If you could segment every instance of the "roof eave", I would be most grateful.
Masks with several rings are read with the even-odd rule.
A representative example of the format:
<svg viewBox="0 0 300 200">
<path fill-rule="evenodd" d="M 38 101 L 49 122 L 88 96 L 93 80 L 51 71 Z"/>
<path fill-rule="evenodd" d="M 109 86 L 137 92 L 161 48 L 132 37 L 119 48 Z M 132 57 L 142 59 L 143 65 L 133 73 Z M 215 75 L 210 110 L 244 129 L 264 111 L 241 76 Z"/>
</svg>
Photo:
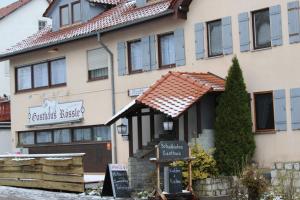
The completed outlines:
<svg viewBox="0 0 300 200">
<path fill-rule="evenodd" d="M 0 61 L 6 60 L 7 59 L 13 56 L 38 50 L 50 47 L 69 42 L 89 37 L 94 36 L 95 36 L 100 33 L 101 34 L 110 32 L 118 30 L 135 25 L 148 21 L 154 20 L 155 19 L 173 14 L 174 14 L 174 10 L 169 9 L 159 14 L 153 16 L 147 17 L 133 21 L 129 23 L 120 24 L 109 28 L 97 31 L 95 31 L 82 35 L 62 40 L 55 42 L 42 45 L 33 47 L 10 53 L 0 55 Z"/>
</svg>

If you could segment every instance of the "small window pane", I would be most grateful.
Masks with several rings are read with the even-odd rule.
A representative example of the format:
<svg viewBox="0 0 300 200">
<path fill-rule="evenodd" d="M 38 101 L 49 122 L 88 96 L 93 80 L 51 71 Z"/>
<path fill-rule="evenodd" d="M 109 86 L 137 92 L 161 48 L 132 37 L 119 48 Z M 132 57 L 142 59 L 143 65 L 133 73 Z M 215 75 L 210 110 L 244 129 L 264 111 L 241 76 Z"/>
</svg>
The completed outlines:
<svg viewBox="0 0 300 200">
<path fill-rule="evenodd" d="M 39 20 L 38 23 L 39 30 L 41 30 L 47 25 L 47 21 Z"/>
<path fill-rule="evenodd" d="M 27 145 L 31 145 L 34 144 L 34 132 L 22 132 L 24 133 L 19 133 L 19 144 Z"/>
<path fill-rule="evenodd" d="M 253 15 L 254 15 L 253 19 L 254 19 L 254 34 L 255 40 L 254 38 L 255 44 L 255 48 L 263 48 L 270 47 L 271 45 L 271 38 L 270 23 L 269 10 L 262 10 L 264 11 L 259 11 L 254 13 Z"/>
<path fill-rule="evenodd" d="M 31 81 L 32 81 L 31 76 L 31 67 L 29 66 L 27 67 L 18 68 L 17 70 L 18 86 L 17 85 L 18 90 L 32 89 L 30 88 L 32 88 Z"/>
<path fill-rule="evenodd" d="M 78 22 L 81 20 L 81 13 L 80 4 L 79 2 L 77 3 L 72 4 L 72 19 L 73 21 L 72 20 L 73 23 Z"/>
<path fill-rule="evenodd" d="M 89 128 L 78 128 L 80 129 L 75 129 L 74 132 L 74 141 L 88 141 L 92 140 L 92 138 L 91 129 Z"/>
<path fill-rule="evenodd" d="M 131 71 L 136 71 L 141 70 L 143 69 L 142 50 L 142 43 L 139 39 L 139 41 L 131 42 L 129 43 L 130 53 L 130 57 Z"/>
<path fill-rule="evenodd" d="M 89 50 L 87 53 L 88 66 L 89 74 L 89 79 L 106 78 L 108 78 L 108 59 L 109 55 L 108 54 L 104 48 L 99 48 L 97 49 Z"/>
<path fill-rule="evenodd" d="M 52 141 L 52 132 L 50 131 L 39 131 L 41 132 L 37 132 L 37 143 L 51 143 Z"/>
<path fill-rule="evenodd" d="M 165 35 L 160 37 L 160 42 L 161 60 L 161 65 L 163 66 L 175 64 L 175 45 L 174 34 L 169 34 L 171 35 Z"/>
<path fill-rule="evenodd" d="M 48 86 L 48 64 L 46 63 L 42 63 L 33 66 L 34 76 L 34 88 L 42 87 L 47 86 Z"/>
<path fill-rule="evenodd" d="M 51 61 L 51 84 L 54 85 L 66 83 L 66 64 L 65 59 L 61 59 L 59 60 Z"/>
<path fill-rule="evenodd" d="M 100 69 L 90 70 L 89 73 L 89 79 L 94 80 L 92 79 L 104 78 L 102 79 L 107 78 L 108 78 L 108 68 L 102 68 Z"/>
<path fill-rule="evenodd" d="M 69 23 L 69 8 L 68 6 L 64 6 L 60 8 L 60 18 L 61 26 L 68 25 Z"/>
<path fill-rule="evenodd" d="M 215 56 L 222 55 L 223 53 L 222 36 L 222 27 L 221 20 L 217 20 L 219 21 L 216 21 L 208 23 L 208 38 L 209 44 L 208 42 L 209 48 L 209 56 Z"/>
<path fill-rule="evenodd" d="M 71 141 L 71 133 L 70 129 L 61 129 L 59 130 L 54 130 L 54 143 L 70 143 Z"/>
<path fill-rule="evenodd" d="M 274 120 L 273 101 L 273 97 L 272 93 L 265 93 L 263 94 L 255 94 L 255 106 L 256 122 L 256 126 L 257 130 L 263 130 L 270 129 L 274 129 Z"/>
<path fill-rule="evenodd" d="M 105 126 L 101 126 L 99 127 L 95 127 L 93 128 L 95 140 L 98 141 L 110 141 L 111 139 L 110 127 Z"/>
</svg>

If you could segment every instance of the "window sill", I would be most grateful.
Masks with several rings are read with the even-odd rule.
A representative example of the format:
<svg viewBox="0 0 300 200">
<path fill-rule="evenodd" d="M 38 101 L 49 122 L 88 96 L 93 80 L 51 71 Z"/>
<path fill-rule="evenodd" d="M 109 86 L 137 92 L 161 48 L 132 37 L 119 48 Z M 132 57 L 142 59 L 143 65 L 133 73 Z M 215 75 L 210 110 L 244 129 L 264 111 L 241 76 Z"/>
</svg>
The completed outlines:
<svg viewBox="0 0 300 200">
<path fill-rule="evenodd" d="M 34 91 L 38 91 L 52 89 L 60 87 L 63 87 L 67 85 L 66 83 L 62 83 L 64 84 L 59 84 L 51 86 L 43 87 L 35 88 L 31 89 L 19 90 L 14 93 L 16 94 L 20 94 Z"/>
<path fill-rule="evenodd" d="M 270 129 L 266 130 L 257 130 L 255 131 L 255 135 L 270 134 L 276 134 L 276 131 L 273 129 Z"/>
<path fill-rule="evenodd" d="M 272 47 L 266 47 L 262 48 L 252 49 L 251 52 L 258 52 L 272 49 Z"/>
<path fill-rule="evenodd" d="M 225 57 L 225 55 L 223 54 L 220 55 L 212 56 L 205 57 L 207 58 L 204 59 L 209 60 L 219 58 Z"/>
<path fill-rule="evenodd" d="M 102 80 L 106 80 L 110 77 L 106 76 L 105 77 L 101 77 L 92 79 L 88 79 L 87 83 L 88 82 L 92 82 Z"/>
<path fill-rule="evenodd" d="M 143 73 L 143 70 L 133 70 L 135 71 L 130 71 L 128 75 L 139 74 L 139 73 Z"/>
<path fill-rule="evenodd" d="M 172 64 L 168 65 L 165 65 L 161 66 L 160 65 L 158 69 L 161 70 L 165 69 L 174 68 L 176 67 L 176 64 Z"/>
<path fill-rule="evenodd" d="M 112 143 L 110 142 L 112 141 L 108 140 L 106 141 L 93 141 L 79 142 L 63 143 L 56 143 L 40 144 L 26 145 L 18 144 L 17 147 L 19 148 L 23 147 L 24 148 L 30 148 L 43 147 L 62 146 L 66 146 L 83 145 L 100 144 Z"/>
</svg>

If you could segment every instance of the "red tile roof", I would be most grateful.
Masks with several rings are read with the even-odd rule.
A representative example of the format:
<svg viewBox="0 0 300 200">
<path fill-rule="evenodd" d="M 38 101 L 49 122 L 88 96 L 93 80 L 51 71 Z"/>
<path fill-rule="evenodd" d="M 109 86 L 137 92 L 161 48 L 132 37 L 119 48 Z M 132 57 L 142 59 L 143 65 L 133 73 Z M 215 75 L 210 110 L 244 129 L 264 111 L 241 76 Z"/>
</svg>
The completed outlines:
<svg viewBox="0 0 300 200">
<path fill-rule="evenodd" d="M 136 100 L 137 103 L 140 103 L 148 106 L 174 118 L 178 117 L 181 114 L 186 110 L 205 94 L 212 91 L 224 91 L 225 84 L 225 80 L 213 74 L 209 73 L 200 73 L 178 72 L 170 72 L 159 80 L 139 97 Z"/>
<path fill-rule="evenodd" d="M 106 124 L 112 124 L 120 118 L 125 117 L 127 113 L 133 112 L 141 106 L 138 105 L 145 105 L 151 108 L 161 112 L 173 118 L 177 118 L 184 112 L 187 110 L 204 95 L 210 92 L 220 92 L 225 90 L 225 80 L 211 73 L 202 73 L 180 72 L 169 72 L 149 88 L 141 95 L 122 109 L 109 120 Z"/>
<path fill-rule="evenodd" d="M 117 27 L 127 26 L 132 23 L 132 24 L 148 19 L 162 15 L 165 13 L 173 12 L 172 7 L 177 0 L 158 0 L 143 7 L 139 7 L 139 8 L 135 6 L 135 0 L 125 0 L 125 1 L 106 11 L 85 23 L 72 26 L 65 28 L 55 32 L 52 32 L 51 27 L 48 27 L 43 30 L 24 40 L 20 42 L 14 46 L 8 49 L 1 55 L 8 55 L 17 54 L 21 52 L 25 52 L 30 50 L 58 44 L 66 41 L 73 40 L 77 38 L 85 37 L 88 35 L 95 34 L 100 31 L 101 32 L 108 31 Z"/>
<path fill-rule="evenodd" d="M 108 4 L 115 5 L 120 3 L 125 0 L 89 0 L 89 2 L 95 3 L 99 3 Z"/>
<path fill-rule="evenodd" d="M 6 6 L 7 7 L 0 8 L 0 19 L 1 19 L 7 16 L 23 6 L 30 2 L 32 0 L 19 0 L 15 2 Z"/>
</svg>

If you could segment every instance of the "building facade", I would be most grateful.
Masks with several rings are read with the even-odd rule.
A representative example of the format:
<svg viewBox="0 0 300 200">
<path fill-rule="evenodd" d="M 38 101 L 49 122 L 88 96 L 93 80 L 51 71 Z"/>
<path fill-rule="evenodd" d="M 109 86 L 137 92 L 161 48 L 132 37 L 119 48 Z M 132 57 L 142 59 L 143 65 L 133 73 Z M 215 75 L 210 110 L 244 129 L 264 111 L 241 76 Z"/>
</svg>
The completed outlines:
<svg viewBox="0 0 300 200">
<path fill-rule="evenodd" d="M 209 72 L 221 78 L 225 78 L 233 56 L 236 55 L 240 62 L 251 101 L 253 128 L 257 147 L 254 160 L 269 168 L 274 161 L 290 161 L 297 160 L 300 154 L 297 144 L 300 139 L 299 124 L 300 100 L 299 95 L 300 81 L 297 77 L 299 61 L 298 56 L 300 37 L 299 1 L 268 0 L 250 1 L 246 3 L 236 0 L 219 1 L 215 0 L 189 1 L 180 0 L 142 1 L 90 1 L 83 0 L 79 1 L 66 1 L 62 4 L 54 0 L 44 15 L 57 19 L 52 30 L 45 30 L 28 40 L 13 47 L 0 58 L 9 58 L 11 62 L 12 112 L 12 127 L 14 142 L 14 147 L 19 146 L 28 147 L 31 152 L 51 152 L 51 148 L 56 150 L 79 151 L 94 145 L 98 145 L 104 147 L 97 154 L 91 153 L 88 162 L 97 163 L 92 159 L 104 157 L 112 151 L 112 161 L 120 163 L 127 163 L 129 155 L 129 144 L 118 135 L 114 126 L 110 129 L 111 137 L 101 137 L 108 134 L 106 123 L 117 111 L 121 113 L 133 104 L 123 108 L 169 71 L 189 72 L 194 73 Z M 68 102 L 82 102 L 84 112 L 80 118 L 75 121 L 72 117 L 61 123 L 49 123 L 49 119 L 40 118 L 41 124 L 31 124 L 30 115 L 33 107 L 44 107 L 48 101 L 55 105 L 61 104 L 66 107 Z M 179 116 L 178 121 L 179 138 L 190 141 L 195 137 L 201 140 L 201 132 L 195 128 L 191 128 L 196 122 L 191 121 L 195 117 L 188 117 L 189 129 L 184 129 L 184 116 Z M 151 141 L 150 133 L 142 130 L 142 140 L 138 141 L 138 119 L 134 118 L 132 128 L 132 152 L 136 153 Z M 212 133 L 214 116 L 206 117 L 208 127 L 203 132 Z M 157 134 L 153 137 L 158 139 L 164 119 L 157 119 Z M 34 69 L 39 67 L 46 69 L 40 71 L 42 78 L 35 78 Z M 93 16 L 85 16 L 86 9 L 96 9 Z M 189 110 L 187 115 L 192 116 L 195 111 Z M 141 119 L 141 124 L 150 124 L 145 120 Z M 111 160 L 101 160 L 103 165 Z M 144 125 L 146 131 L 150 126 Z M 214 109 L 208 109 L 212 114 Z"/>
</svg>

